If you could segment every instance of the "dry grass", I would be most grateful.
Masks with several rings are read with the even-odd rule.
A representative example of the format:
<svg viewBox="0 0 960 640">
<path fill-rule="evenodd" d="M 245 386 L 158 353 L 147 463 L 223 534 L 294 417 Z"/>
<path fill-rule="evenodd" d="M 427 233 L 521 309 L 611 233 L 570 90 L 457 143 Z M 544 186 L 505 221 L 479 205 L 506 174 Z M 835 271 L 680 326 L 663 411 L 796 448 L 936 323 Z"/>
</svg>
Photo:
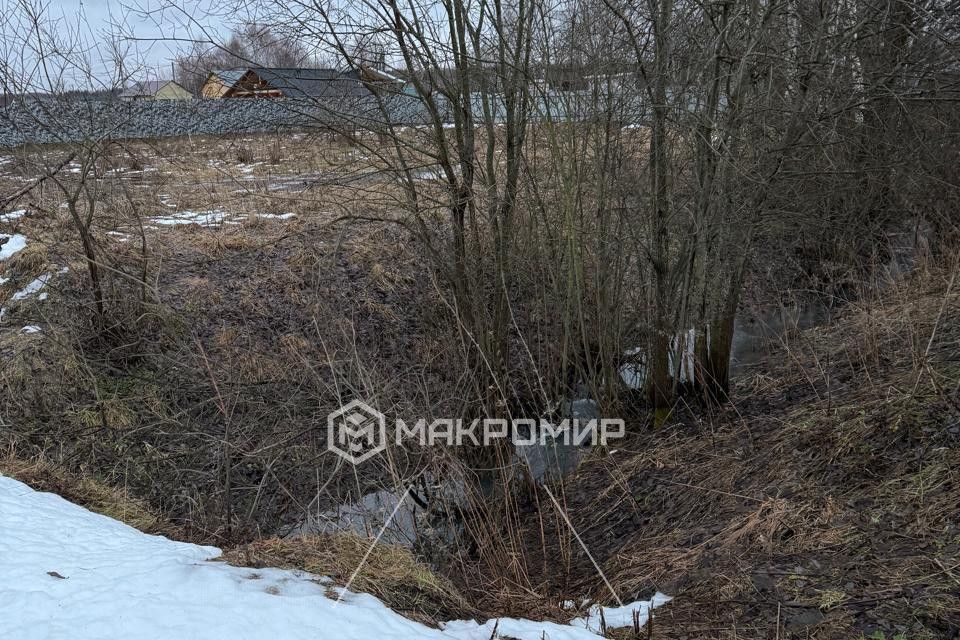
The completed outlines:
<svg viewBox="0 0 960 640">
<path fill-rule="evenodd" d="M 431 623 L 462 617 L 469 614 L 470 608 L 449 581 L 438 575 L 425 565 L 417 561 L 410 551 L 401 547 L 378 543 L 365 559 L 373 540 L 345 533 L 312 536 L 294 539 L 265 539 L 232 549 L 225 553 L 224 559 L 232 565 L 257 568 L 272 567 L 303 570 L 330 578 L 339 585 L 345 586 L 352 576 L 350 590 L 373 594 L 393 609 L 422 622 Z"/>
<path fill-rule="evenodd" d="M 48 270 L 50 262 L 49 252 L 46 247 L 42 244 L 34 242 L 29 244 L 21 251 L 14 255 L 6 261 L 4 265 L 9 270 L 8 273 L 18 276 L 24 279 L 31 279 L 38 276 Z"/>
<path fill-rule="evenodd" d="M 334 480 L 314 508 L 330 508 L 356 495 L 358 488 L 326 450 L 323 416 L 349 398 L 373 387 L 382 407 L 426 402 L 426 386 L 456 396 L 441 369 L 445 338 L 422 320 L 435 310 L 418 295 L 431 289 L 404 233 L 372 224 L 359 228 L 330 223 L 342 210 L 346 193 L 356 200 L 356 187 L 336 187 L 323 182 L 355 171 L 361 162 L 348 144 L 289 135 L 187 139 L 131 142 L 107 169 L 131 167 L 126 156 L 138 158 L 137 169 L 104 172 L 92 231 L 103 267 L 107 312 L 103 324 L 96 317 L 80 247 L 57 188 L 38 190 L 22 205 L 38 213 L 19 220 L 18 230 L 29 239 L 28 247 L 48 247 L 51 265 L 71 268 L 48 282 L 49 299 L 11 306 L 0 327 L 0 411 L 13 428 L 4 435 L 25 455 L 42 455 L 77 472 L 86 469 L 102 478 L 117 478 L 179 524 L 191 541 L 229 546 L 300 522 L 321 478 Z M 14 168 L 0 169 L 0 189 L 19 185 L 64 152 L 47 147 L 33 150 Z M 215 408 L 214 381 L 225 399 L 234 436 L 235 486 L 225 488 L 222 470 L 224 418 Z M 224 224 L 163 224 L 152 219 L 187 212 L 223 212 Z M 236 148 L 251 150 L 255 164 L 236 165 Z M 279 164 L 261 163 L 278 143 L 282 152 Z M 42 325 L 42 333 L 19 334 L 26 324 Z M 434 357 L 425 362 L 418 356 L 429 341 Z M 362 486 L 369 486 L 374 469 L 361 470 Z M 224 505 L 228 493 L 234 507 L 229 524 Z M 20 284 L 19 277 L 4 285 L 4 295 Z M 256 214 L 296 214 L 282 219 Z M 106 325 L 105 337 L 91 335 Z"/>
<path fill-rule="evenodd" d="M 147 230 L 149 283 L 157 292 L 128 323 L 139 329 L 145 318 L 164 317 L 163 327 L 122 341 L 131 357 L 119 368 L 111 352 L 91 348 L 74 314 L 85 302 L 82 266 L 52 283 L 59 303 L 42 308 L 51 318 L 42 335 L 1 335 L 3 415 L 26 450 L 81 461 L 103 478 L 119 477 L 180 522 L 191 540 L 228 544 L 284 529 L 311 509 L 326 508 L 370 487 L 369 480 L 339 484 L 322 438 L 323 417 L 346 397 L 369 397 L 403 415 L 445 415 L 463 387 L 449 356 L 456 346 L 437 325 L 438 294 L 406 236 L 387 223 L 345 228 L 328 224 L 342 214 L 391 217 L 399 197 L 396 187 L 375 181 L 340 187 L 323 182 L 339 175 L 358 176 L 357 150 L 339 142 L 260 138 L 134 143 L 131 151 L 143 173 L 116 176 L 131 195 L 104 201 L 95 228 L 110 260 L 140 244 L 129 210 L 145 219 L 185 210 L 226 212 L 241 224 L 165 226 Z M 664 590 L 679 598 L 663 611 L 655 637 L 788 637 L 790 633 L 850 638 L 865 622 L 941 630 L 957 623 L 958 494 L 956 442 L 943 435 L 956 424 L 960 301 L 943 273 L 931 273 L 847 313 L 838 325 L 794 335 L 764 373 L 739 385 L 733 407 L 707 418 L 679 408 L 667 429 L 639 434 L 612 454 L 592 456 L 556 495 L 624 600 Z M 490 542 L 485 567 L 471 576 L 471 600 L 520 615 L 556 607 L 557 596 L 610 598 L 606 588 L 542 493 L 536 509 L 510 511 L 520 525 L 509 529 L 493 519 L 476 525 Z M 401 549 L 379 546 L 351 588 L 374 593 L 398 609 L 425 620 L 463 617 L 468 609 L 452 587 Z M 297 541 L 269 539 L 233 549 L 227 556 L 239 565 L 299 567 L 346 583 L 370 542 L 351 536 L 326 536 Z M 42 486 L 91 508 L 151 527 L 152 511 L 122 493 L 51 467 L 3 463 Z M 26 274 L 46 268 L 42 246 L 55 248 L 57 264 L 68 264 L 75 247 L 55 190 L 36 195 L 39 215 L 22 221 L 31 243 L 12 267 Z M 222 392 L 229 410 L 235 485 L 223 488 L 224 420 L 212 402 Z M 264 212 L 295 212 L 293 221 L 257 217 Z M 234 520 L 225 523 L 223 496 L 230 494 Z M 330 495 L 315 497 L 315 486 L 332 478 Z M 131 242 L 108 241 L 107 231 L 130 233 Z M 493 546 L 506 530 L 509 545 Z M 470 552 L 456 571 L 470 569 Z"/>
<path fill-rule="evenodd" d="M 861 631 L 903 629 L 910 638 L 936 638 L 959 626 L 960 542 L 956 507 L 960 502 L 960 293 L 951 283 L 953 268 L 942 271 L 930 271 L 846 312 L 838 323 L 798 334 L 772 361 L 762 379 L 741 381 L 733 405 L 711 419 L 679 407 L 669 427 L 652 439 L 645 433 L 623 444 L 616 454 L 589 459 L 566 484 L 566 511 L 621 597 L 647 596 L 657 588 L 678 598 L 661 612 L 656 637 L 752 638 L 767 637 L 853 638 Z M 553 584 L 609 600 L 609 592 L 579 548 L 569 569 L 553 564 L 542 576 Z M 548 543 L 546 551 L 531 549 L 529 565 L 536 567 L 542 557 L 560 556 L 559 543 Z"/>
<path fill-rule="evenodd" d="M 38 491 L 54 493 L 73 503 L 92 511 L 125 523 L 143 532 L 177 538 L 178 531 L 173 525 L 163 519 L 143 501 L 130 495 L 127 491 L 107 485 L 91 477 L 68 472 L 42 459 L 24 460 L 8 454 L 0 458 L 0 474 L 12 477 Z"/>
</svg>

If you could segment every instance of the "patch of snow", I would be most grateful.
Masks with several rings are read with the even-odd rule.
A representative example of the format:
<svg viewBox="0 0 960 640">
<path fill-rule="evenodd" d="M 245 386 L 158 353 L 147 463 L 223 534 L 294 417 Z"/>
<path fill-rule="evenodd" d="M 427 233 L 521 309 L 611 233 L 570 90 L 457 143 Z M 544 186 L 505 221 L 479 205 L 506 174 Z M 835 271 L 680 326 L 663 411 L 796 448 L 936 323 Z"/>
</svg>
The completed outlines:
<svg viewBox="0 0 960 640">
<path fill-rule="evenodd" d="M 51 278 L 53 274 L 44 274 L 32 281 L 23 288 L 12 295 L 9 301 L 19 301 L 28 298 L 42 289 Z M 0 320 L 7 314 L 7 306 L 0 307 Z M 47 293 L 41 293 L 37 300 L 43 301 L 47 299 Z"/>
<path fill-rule="evenodd" d="M 586 629 L 573 626 L 550 622 L 532 622 L 527 620 L 508 618 L 490 619 L 482 624 L 472 620 L 448 622 L 442 625 L 442 629 L 447 638 L 451 637 L 463 640 L 489 640 L 494 637 L 513 638 L 520 640 L 585 640 L 598 640 L 602 637 Z M 493 635 L 496 628 L 496 636 Z"/>
<path fill-rule="evenodd" d="M 426 169 L 422 169 L 414 171 L 410 174 L 413 180 L 422 181 L 441 181 L 446 179 L 446 174 L 439 168 Z"/>
<path fill-rule="evenodd" d="M 20 234 L 15 234 L 11 236 L 0 234 L 0 240 L 7 238 L 6 242 L 0 245 L 0 260 L 6 260 L 25 248 L 27 244 L 27 238 Z"/>
<path fill-rule="evenodd" d="M 670 596 L 658 592 L 648 601 L 638 601 L 619 607 L 602 607 L 603 615 L 603 621 L 607 628 L 614 628 L 629 627 L 633 625 L 633 616 L 635 612 L 639 612 L 639 623 L 642 628 L 645 624 L 651 609 L 662 605 L 672 600 Z M 599 632 L 601 624 L 600 605 L 593 605 L 589 610 L 587 616 L 570 621 L 571 625 Z"/>
<path fill-rule="evenodd" d="M 202 226 L 215 226 L 223 223 L 228 214 L 220 210 L 211 210 L 207 211 L 182 211 L 170 215 L 150 218 L 151 221 L 157 224 L 171 226 L 189 224 L 196 224 Z"/>
<path fill-rule="evenodd" d="M 283 220 L 287 220 L 296 217 L 296 213 L 289 212 L 287 213 L 276 214 L 272 213 L 260 213 L 256 214 L 258 218 L 272 219 Z"/>
<path fill-rule="evenodd" d="M 41 327 L 34 325 L 28 325 L 21 328 L 21 333 L 28 334 L 38 333 L 42 331 Z"/>
<path fill-rule="evenodd" d="M 152 166 L 146 166 L 142 169 L 130 169 L 122 167 L 119 167 L 105 171 L 104 175 L 115 174 L 133 175 L 157 171 L 157 168 Z"/>
<path fill-rule="evenodd" d="M 10 299 L 12 301 L 19 301 L 31 296 L 39 291 L 44 287 L 51 277 L 51 274 L 44 274 L 33 280 L 22 289 L 14 294 Z"/>
<path fill-rule="evenodd" d="M 46 638 L 151 640 L 161 638 L 224 639 L 305 639 L 328 638 L 367 640 L 371 638 L 422 640 L 489 640 L 495 625 L 501 634 L 524 640 L 601 640 L 586 624 L 562 624 L 511 619 L 447 622 L 438 630 L 402 617 L 373 596 L 332 588 L 329 579 L 294 570 L 240 568 L 214 561 L 221 553 L 218 548 L 175 542 L 159 536 L 147 535 L 108 517 L 92 513 L 53 494 L 37 492 L 15 479 L 0 477 L 0 637 L 27 640 Z M 669 598 L 659 593 L 651 602 L 637 602 L 623 608 L 640 610 L 642 616 Z M 619 610 L 606 609 L 607 621 L 622 619 Z M 338 594 L 339 601 L 327 596 L 328 589 Z"/>
<path fill-rule="evenodd" d="M 22 217 L 27 213 L 26 210 L 18 210 L 3 214 L 0 214 L 0 222 L 9 222 L 18 219 Z"/>
</svg>

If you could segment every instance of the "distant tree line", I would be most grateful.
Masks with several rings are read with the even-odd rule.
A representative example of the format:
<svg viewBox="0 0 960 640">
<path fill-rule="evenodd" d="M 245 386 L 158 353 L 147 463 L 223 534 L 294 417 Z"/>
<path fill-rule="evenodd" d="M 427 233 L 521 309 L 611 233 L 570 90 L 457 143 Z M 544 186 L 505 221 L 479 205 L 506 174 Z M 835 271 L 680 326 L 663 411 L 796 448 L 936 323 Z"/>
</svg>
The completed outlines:
<svg viewBox="0 0 960 640">
<path fill-rule="evenodd" d="M 252 66 L 275 67 L 317 66 L 317 61 L 298 38 L 284 36 L 275 29 L 261 24 L 248 23 L 235 30 L 223 43 L 205 42 L 194 42 L 189 51 L 177 57 L 174 64 L 175 80 L 196 95 L 212 70 Z"/>
</svg>

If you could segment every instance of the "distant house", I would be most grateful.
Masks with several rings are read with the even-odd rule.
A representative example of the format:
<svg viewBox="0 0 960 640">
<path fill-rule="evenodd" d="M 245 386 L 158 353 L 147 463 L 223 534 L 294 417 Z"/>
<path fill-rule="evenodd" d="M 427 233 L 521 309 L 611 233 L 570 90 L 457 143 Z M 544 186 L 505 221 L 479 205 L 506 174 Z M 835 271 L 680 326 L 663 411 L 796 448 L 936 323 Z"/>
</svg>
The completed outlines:
<svg viewBox="0 0 960 640">
<path fill-rule="evenodd" d="M 241 69 L 227 69 L 215 70 L 209 73 L 200 90 L 200 96 L 203 98 L 222 98 L 239 80 L 246 73 L 247 69 L 239 68 Z"/>
<path fill-rule="evenodd" d="M 120 97 L 125 100 L 188 100 L 193 98 L 192 94 L 182 86 L 173 80 L 149 80 L 138 82 L 121 92 Z"/>
<path fill-rule="evenodd" d="M 392 86 L 403 82 L 387 74 L 369 69 L 343 71 L 326 68 L 279 68 L 252 67 L 240 69 L 216 70 L 210 73 L 201 90 L 203 98 L 321 98 L 330 99 L 367 97 L 379 87 L 390 88 L 399 91 L 402 87 Z"/>
</svg>

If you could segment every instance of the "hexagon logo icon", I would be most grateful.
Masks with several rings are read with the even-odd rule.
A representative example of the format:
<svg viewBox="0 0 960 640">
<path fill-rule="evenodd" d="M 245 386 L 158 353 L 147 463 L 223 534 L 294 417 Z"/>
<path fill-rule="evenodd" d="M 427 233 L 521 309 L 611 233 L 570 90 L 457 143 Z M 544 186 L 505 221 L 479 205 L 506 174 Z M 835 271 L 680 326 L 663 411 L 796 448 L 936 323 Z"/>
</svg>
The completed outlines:
<svg viewBox="0 0 960 640">
<path fill-rule="evenodd" d="M 328 414 L 328 449 L 354 465 L 359 464 L 371 458 L 386 448 L 386 423 L 384 415 L 360 400 L 354 400 Z"/>
</svg>

